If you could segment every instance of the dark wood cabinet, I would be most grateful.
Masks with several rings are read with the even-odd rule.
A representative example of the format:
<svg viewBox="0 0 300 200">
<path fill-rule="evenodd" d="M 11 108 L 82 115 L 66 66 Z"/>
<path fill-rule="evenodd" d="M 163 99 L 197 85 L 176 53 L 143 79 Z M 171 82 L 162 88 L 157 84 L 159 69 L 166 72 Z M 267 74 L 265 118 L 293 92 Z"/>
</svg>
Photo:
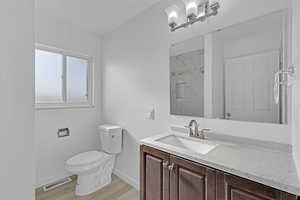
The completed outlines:
<svg viewBox="0 0 300 200">
<path fill-rule="evenodd" d="M 233 175 L 214 169 L 205 166 L 155 149 L 147 146 L 141 146 L 140 175 L 140 200 L 297 200 L 296 196 L 243 178 Z"/>
<path fill-rule="evenodd" d="M 273 188 L 268 186 L 263 185 L 249 180 L 232 175 L 221 172 L 217 172 L 216 177 L 217 175 L 217 200 L 225 200 L 223 199 L 230 200 L 297 200 L 296 196 Z"/>
<path fill-rule="evenodd" d="M 140 179 L 140 200 L 169 200 L 169 185 L 170 181 L 169 177 L 170 173 L 168 168 L 170 159 L 169 154 L 165 153 L 149 147 L 143 146 L 141 149 L 141 157 L 140 164 L 141 168 Z"/>
<path fill-rule="evenodd" d="M 174 156 L 170 156 L 171 169 L 170 172 L 170 196 L 172 200 L 214 200 L 216 192 L 215 191 L 215 177 L 216 175 L 215 170 L 208 168 L 196 163 Z"/>
</svg>

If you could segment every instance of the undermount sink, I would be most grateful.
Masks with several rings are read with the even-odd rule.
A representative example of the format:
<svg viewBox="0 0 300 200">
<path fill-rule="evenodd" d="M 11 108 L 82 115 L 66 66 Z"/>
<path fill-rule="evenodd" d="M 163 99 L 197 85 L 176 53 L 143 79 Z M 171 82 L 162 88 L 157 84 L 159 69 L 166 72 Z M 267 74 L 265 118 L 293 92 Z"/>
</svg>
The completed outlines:
<svg viewBox="0 0 300 200">
<path fill-rule="evenodd" d="M 202 154 L 206 154 L 215 148 L 218 144 L 205 140 L 199 139 L 195 139 L 173 135 L 171 135 L 155 140 L 158 142 L 159 142 L 177 147 L 192 151 L 193 152 Z"/>
</svg>

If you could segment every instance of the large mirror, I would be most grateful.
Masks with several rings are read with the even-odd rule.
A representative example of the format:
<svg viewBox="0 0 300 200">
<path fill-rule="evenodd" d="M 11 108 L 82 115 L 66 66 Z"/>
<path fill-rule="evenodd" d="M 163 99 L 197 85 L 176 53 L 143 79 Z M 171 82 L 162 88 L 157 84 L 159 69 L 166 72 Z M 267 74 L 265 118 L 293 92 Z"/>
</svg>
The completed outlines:
<svg viewBox="0 0 300 200">
<path fill-rule="evenodd" d="M 277 72 L 286 68 L 287 55 L 287 43 L 286 12 L 282 11 L 232 26 L 210 33 L 189 39 L 180 43 L 172 44 L 170 51 L 170 101 L 172 115 L 180 115 L 241 121 L 273 123 L 283 124 L 287 122 L 287 95 L 285 81 L 287 77 Z"/>
</svg>

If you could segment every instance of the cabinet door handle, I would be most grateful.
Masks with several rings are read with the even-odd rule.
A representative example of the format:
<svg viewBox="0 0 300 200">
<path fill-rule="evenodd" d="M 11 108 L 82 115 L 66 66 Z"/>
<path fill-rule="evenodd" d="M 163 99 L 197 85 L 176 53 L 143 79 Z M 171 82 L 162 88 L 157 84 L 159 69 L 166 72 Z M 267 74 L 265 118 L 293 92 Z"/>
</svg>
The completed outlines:
<svg viewBox="0 0 300 200">
<path fill-rule="evenodd" d="M 167 168 L 169 164 L 169 163 L 170 162 L 166 161 L 164 162 L 163 163 L 163 168 Z"/>
<path fill-rule="evenodd" d="M 169 171 L 173 171 L 175 165 L 174 164 L 173 162 L 172 164 L 168 166 Z"/>
</svg>

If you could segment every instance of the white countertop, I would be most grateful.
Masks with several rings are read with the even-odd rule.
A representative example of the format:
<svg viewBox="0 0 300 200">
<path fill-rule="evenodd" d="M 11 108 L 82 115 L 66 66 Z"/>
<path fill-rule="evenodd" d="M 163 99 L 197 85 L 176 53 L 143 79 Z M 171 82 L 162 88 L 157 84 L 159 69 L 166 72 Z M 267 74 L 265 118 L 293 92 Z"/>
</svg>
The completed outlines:
<svg viewBox="0 0 300 200">
<path fill-rule="evenodd" d="M 236 141 L 230 142 L 227 140 L 208 139 L 208 141 L 212 141 L 219 144 L 216 148 L 206 154 L 197 153 L 178 147 L 160 142 L 156 141 L 159 139 L 171 135 L 176 135 L 190 138 L 185 133 L 170 131 L 169 132 L 151 137 L 146 138 L 140 141 L 141 145 L 146 145 L 195 162 L 232 174 L 260 183 L 286 192 L 300 196 L 300 180 L 298 177 L 296 168 L 293 159 L 291 151 L 285 151 L 281 148 L 269 148 L 261 146 L 253 145 L 253 142 L 248 144 L 244 142 L 240 143 Z M 244 139 L 245 142 L 248 139 Z M 274 144 L 275 147 L 278 144 Z"/>
</svg>

